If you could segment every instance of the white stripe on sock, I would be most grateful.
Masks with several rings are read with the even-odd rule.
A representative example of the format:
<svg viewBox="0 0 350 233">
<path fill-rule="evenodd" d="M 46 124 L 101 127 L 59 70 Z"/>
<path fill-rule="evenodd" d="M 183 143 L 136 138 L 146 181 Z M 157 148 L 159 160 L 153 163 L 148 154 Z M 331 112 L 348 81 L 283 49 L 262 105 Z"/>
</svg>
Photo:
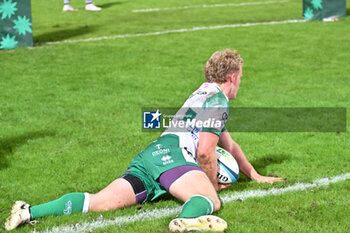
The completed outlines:
<svg viewBox="0 0 350 233">
<path fill-rule="evenodd" d="M 85 198 L 84 199 L 84 203 L 82 213 L 87 213 L 89 209 L 90 200 L 90 196 L 89 193 L 84 193 Z"/>
</svg>

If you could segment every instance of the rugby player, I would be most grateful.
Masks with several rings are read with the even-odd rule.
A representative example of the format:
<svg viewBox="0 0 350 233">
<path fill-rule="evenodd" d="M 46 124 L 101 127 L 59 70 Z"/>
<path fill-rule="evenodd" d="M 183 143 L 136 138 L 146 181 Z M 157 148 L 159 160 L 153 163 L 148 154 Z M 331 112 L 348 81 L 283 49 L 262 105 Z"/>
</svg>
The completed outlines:
<svg viewBox="0 0 350 233">
<path fill-rule="evenodd" d="M 169 225 L 170 231 L 223 231 L 227 228 L 227 223 L 222 219 L 211 214 L 220 209 L 221 205 L 217 192 L 228 186 L 219 184 L 217 178 L 217 159 L 215 153 L 215 149 L 218 144 L 233 155 L 237 162 L 241 172 L 256 182 L 273 183 L 282 179 L 278 177 L 269 177 L 260 175 L 249 162 L 238 144 L 232 139 L 225 126 L 229 113 L 229 100 L 237 97 L 242 75 L 243 61 L 237 52 L 227 49 L 213 53 L 205 65 L 205 77 L 207 82 L 203 84 L 189 97 L 173 119 L 173 121 L 186 121 L 185 116 L 193 120 L 211 119 L 219 123 L 209 127 L 199 127 L 190 124 L 187 128 L 180 130 L 175 127 L 170 127 L 164 131 L 162 135 L 132 160 L 125 173 L 99 192 L 95 194 L 83 193 L 69 193 L 56 200 L 44 204 L 31 206 L 23 201 L 16 201 L 12 207 L 10 215 L 5 222 L 5 229 L 10 230 L 18 226 L 45 216 L 69 214 L 76 212 L 105 211 L 128 207 L 140 203 L 153 201 L 158 197 L 167 192 L 179 200 L 185 203 L 179 216 L 171 221 Z"/>
</svg>

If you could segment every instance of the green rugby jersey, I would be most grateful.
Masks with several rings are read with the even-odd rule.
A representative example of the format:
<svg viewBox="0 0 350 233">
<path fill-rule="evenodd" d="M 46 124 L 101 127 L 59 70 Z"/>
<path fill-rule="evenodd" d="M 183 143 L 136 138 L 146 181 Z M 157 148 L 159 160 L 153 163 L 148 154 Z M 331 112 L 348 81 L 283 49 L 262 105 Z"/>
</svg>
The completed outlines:
<svg viewBox="0 0 350 233">
<path fill-rule="evenodd" d="M 169 134 L 174 134 L 179 136 L 179 146 L 186 149 L 191 154 L 187 155 L 193 157 L 185 160 L 191 161 L 195 160 L 197 163 L 197 154 L 198 144 L 200 137 L 200 131 L 210 132 L 218 135 L 226 129 L 225 124 L 229 115 L 229 106 L 228 99 L 224 93 L 220 89 L 216 83 L 203 83 L 200 88 L 193 92 L 183 105 L 177 112 L 170 123 L 167 129 L 163 133 L 162 135 Z"/>
</svg>

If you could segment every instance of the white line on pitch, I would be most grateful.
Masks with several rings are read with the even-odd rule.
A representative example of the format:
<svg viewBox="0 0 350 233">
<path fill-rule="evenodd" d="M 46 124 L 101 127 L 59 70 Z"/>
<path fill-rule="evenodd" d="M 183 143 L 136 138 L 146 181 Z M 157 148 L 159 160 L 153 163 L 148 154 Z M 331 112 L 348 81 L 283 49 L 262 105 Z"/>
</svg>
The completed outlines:
<svg viewBox="0 0 350 233">
<path fill-rule="evenodd" d="M 126 224 L 133 223 L 139 221 L 144 221 L 158 219 L 173 216 L 180 213 L 182 206 L 178 206 L 174 208 L 162 208 L 136 214 L 132 215 L 116 217 L 115 219 L 111 220 L 104 220 L 89 222 L 85 222 L 77 224 L 73 226 L 59 226 L 42 232 L 48 233 L 73 232 L 90 232 L 97 228 L 105 227 L 110 226 L 121 226 Z M 324 186 L 328 186 L 329 184 L 336 183 L 350 179 L 350 172 L 345 174 L 339 175 L 334 177 L 318 179 L 313 181 L 312 183 L 297 183 L 293 185 L 287 187 L 281 188 L 274 188 L 267 190 L 253 190 L 240 192 L 236 192 L 232 194 L 222 195 L 221 198 L 225 204 L 234 201 L 239 200 L 243 201 L 247 199 L 252 198 L 263 197 L 271 195 L 279 195 L 283 194 L 287 192 L 309 190 L 307 189 L 318 188 Z M 33 233 L 38 231 L 33 230 Z"/>
<path fill-rule="evenodd" d="M 37 45 L 51 45 L 71 43 L 76 43 L 89 42 L 106 40 L 110 40 L 126 38 L 140 37 L 153 36 L 168 34 L 175 33 L 179 33 L 199 31 L 207 30 L 211 30 L 227 28 L 249 27 L 253 26 L 266 25 L 287 24 L 294 23 L 300 23 L 307 22 L 306 20 L 294 19 L 293 20 L 275 21 L 263 22 L 259 22 L 240 24 L 233 24 L 223 25 L 209 26 L 189 28 L 169 30 L 155 32 L 151 32 L 131 34 L 124 34 L 109 36 L 82 39 L 70 40 L 57 41 L 42 43 Z"/>
<path fill-rule="evenodd" d="M 179 10 L 190 9 L 201 8 L 205 8 L 224 7 L 243 6 L 258 5 L 271 4 L 280 3 L 284 3 L 289 1 L 287 0 L 283 1 L 274 1 L 256 2 L 252 2 L 236 3 L 216 4 L 206 5 L 208 4 L 203 5 L 183 6 L 175 7 L 163 8 L 159 8 L 141 9 L 137 9 L 131 11 L 135 13 L 146 12 L 162 11 Z"/>
</svg>

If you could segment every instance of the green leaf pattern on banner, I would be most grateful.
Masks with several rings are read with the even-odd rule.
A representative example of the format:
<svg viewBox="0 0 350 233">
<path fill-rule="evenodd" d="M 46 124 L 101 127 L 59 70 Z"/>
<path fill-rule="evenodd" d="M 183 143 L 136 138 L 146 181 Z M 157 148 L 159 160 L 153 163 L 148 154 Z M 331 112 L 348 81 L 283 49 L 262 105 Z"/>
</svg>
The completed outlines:
<svg viewBox="0 0 350 233">
<path fill-rule="evenodd" d="M 346 11 L 346 4 L 347 0 L 303 0 L 303 15 L 304 19 L 309 20 L 316 20 L 323 21 L 328 18 L 332 19 L 341 17 L 346 16 L 347 12 Z"/>
<path fill-rule="evenodd" d="M 24 16 L 23 17 L 19 16 L 18 16 L 17 20 L 15 20 L 13 21 L 15 25 L 14 28 L 18 34 L 23 35 L 25 35 L 27 31 L 28 32 L 30 33 L 32 32 L 30 20 Z"/>
<path fill-rule="evenodd" d="M 314 11 L 310 8 L 306 8 L 305 12 L 304 13 L 304 18 L 308 20 L 312 19 L 314 15 L 313 12 Z"/>
<path fill-rule="evenodd" d="M 30 8 L 31 0 L 0 0 L 0 49 L 13 49 L 19 46 L 29 46 L 33 45 L 32 36 L 31 7 Z"/>
<path fill-rule="evenodd" d="M 6 17 L 11 18 L 13 14 L 14 15 L 17 10 L 16 6 L 17 4 L 17 2 L 12 2 L 12 0 L 7 0 L 9 1 L 4 0 L 0 5 L 0 12 L 2 15 L 1 19 L 5 19 Z"/>
<path fill-rule="evenodd" d="M 323 8 L 322 5 L 322 0 L 312 0 L 312 2 L 311 2 L 313 6 L 316 10 L 321 10 Z"/>
<path fill-rule="evenodd" d="M 1 38 L 3 39 L 0 42 L 0 48 L 3 49 L 14 49 L 16 46 L 18 42 L 18 40 L 17 42 L 15 36 L 11 37 L 8 33 L 7 36 Z"/>
</svg>

